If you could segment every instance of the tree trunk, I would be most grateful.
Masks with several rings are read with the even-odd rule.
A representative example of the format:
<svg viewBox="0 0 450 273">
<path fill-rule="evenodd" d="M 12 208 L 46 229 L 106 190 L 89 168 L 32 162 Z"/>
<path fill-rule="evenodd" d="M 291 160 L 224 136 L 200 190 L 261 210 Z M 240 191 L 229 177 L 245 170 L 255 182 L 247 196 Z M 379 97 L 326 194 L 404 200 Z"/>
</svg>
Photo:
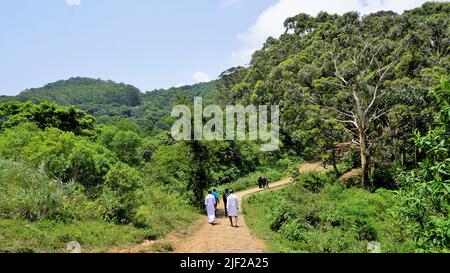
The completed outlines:
<svg viewBox="0 0 450 273">
<path fill-rule="evenodd" d="M 360 130 L 359 136 L 360 148 L 361 165 L 362 177 L 362 182 L 364 187 L 368 189 L 370 188 L 369 173 L 368 167 L 367 148 L 367 143 L 366 136 L 364 130 Z"/>
</svg>

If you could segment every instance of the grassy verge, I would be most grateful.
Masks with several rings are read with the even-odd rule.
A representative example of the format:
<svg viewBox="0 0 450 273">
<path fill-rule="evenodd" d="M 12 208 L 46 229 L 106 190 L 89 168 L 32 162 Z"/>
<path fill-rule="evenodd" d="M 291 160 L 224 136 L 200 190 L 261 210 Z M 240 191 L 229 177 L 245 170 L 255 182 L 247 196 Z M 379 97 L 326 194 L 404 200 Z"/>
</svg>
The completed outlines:
<svg viewBox="0 0 450 273">
<path fill-rule="evenodd" d="M 115 247 L 128 247 L 141 242 L 153 234 L 145 230 L 136 228 L 130 225 L 117 225 L 110 223 L 99 221 L 90 221 L 67 223 L 61 223 L 49 221 L 44 221 L 32 222 L 24 220 L 0 219 L 0 252 L 64 252 L 67 244 L 71 241 L 79 241 L 83 252 L 95 251 L 96 252 L 102 252 Z"/>
<path fill-rule="evenodd" d="M 194 209 L 177 193 L 169 192 L 162 186 L 144 186 L 131 194 L 123 191 L 110 195 L 102 195 L 97 198 L 88 198 L 82 188 L 73 183 L 61 183 L 50 178 L 45 172 L 32 169 L 21 163 L 0 160 L 0 252 L 64 252 L 68 241 L 79 241 L 84 251 L 93 251 L 98 252 L 107 251 L 113 248 L 126 248 L 142 242 L 146 239 L 156 239 L 162 237 L 174 229 L 187 226 L 198 217 L 199 213 Z M 128 221 L 124 221 L 118 217 L 111 217 L 113 211 L 120 216 L 130 212 Z M 127 202 L 134 206 L 125 206 Z"/>
<path fill-rule="evenodd" d="M 71 241 L 76 241 L 80 243 L 83 252 L 106 252 L 112 249 L 123 249 L 131 247 L 142 242 L 147 239 L 152 240 L 162 237 L 175 228 L 182 228 L 187 226 L 200 215 L 193 210 L 185 211 L 185 208 L 181 208 L 179 213 L 163 211 L 158 213 L 155 208 L 155 213 L 148 213 L 146 219 L 148 226 L 144 228 L 139 228 L 131 224 L 127 225 L 120 225 L 109 222 L 97 220 L 77 221 L 67 223 L 55 221 L 31 221 L 19 219 L 0 219 L 0 252 L 42 252 L 46 253 L 59 252 L 65 252 L 67 243 Z"/>
<path fill-rule="evenodd" d="M 338 183 L 326 184 L 319 190 L 309 191 L 301 180 L 278 191 L 257 193 L 245 199 L 243 208 L 246 216 L 246 221 L 253 233 L 267 243 L 269 252 L 298 252 L 321 253 L 363 253 L 367 251 L 367 242 L 376 241 L 381 243 L 382 252 L 395 253 L 414 252 L 414 243 L 396 216 L 396 199 L 392 192 L 385 190 L 380 190 L 372 194 L 362 189 L 346 189 Z"/>
</svg>

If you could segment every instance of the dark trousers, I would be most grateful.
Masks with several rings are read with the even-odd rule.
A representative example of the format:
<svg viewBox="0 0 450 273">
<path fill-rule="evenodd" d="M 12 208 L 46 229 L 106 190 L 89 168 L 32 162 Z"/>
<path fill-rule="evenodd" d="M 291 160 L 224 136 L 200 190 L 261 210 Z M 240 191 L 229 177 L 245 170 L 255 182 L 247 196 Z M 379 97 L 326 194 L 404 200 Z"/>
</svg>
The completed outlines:
<svg viewBox="0 0 450 273">
<path fill-rule="evenodd" d="M 228 216 L 227 211 L 227 203 L 225 200 L 224 203 L 225 216 Z"/>
</svg>

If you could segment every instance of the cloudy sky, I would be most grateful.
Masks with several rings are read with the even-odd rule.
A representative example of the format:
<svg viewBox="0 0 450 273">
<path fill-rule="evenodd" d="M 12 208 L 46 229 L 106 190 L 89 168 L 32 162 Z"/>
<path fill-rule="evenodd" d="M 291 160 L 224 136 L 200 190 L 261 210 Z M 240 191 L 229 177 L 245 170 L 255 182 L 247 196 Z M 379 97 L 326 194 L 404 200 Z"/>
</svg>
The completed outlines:
<svg viewBox="0 0 450 273">
<path fill-rule="evenodd" d="M 340 14 L 353 9 L 363 14 L 381 10 L 392 10 L 399 12 L 419 6 L 426 1 L 422 0 L 218 0 L 47 0 L 9 0 L 0 2 L 0 95 L 14 95 L 27 88 L 38 87 L 57 80 L 80 76 L 107 79 L 132 84 L 144 91 L 212 80 L 228 67 L 248 64 L 252 52 L 260 47 L 268 36 L 278 37 L 283 31 L 284 18 L 303 12 L 314 15 L 322 10 Z"/>
</svg>

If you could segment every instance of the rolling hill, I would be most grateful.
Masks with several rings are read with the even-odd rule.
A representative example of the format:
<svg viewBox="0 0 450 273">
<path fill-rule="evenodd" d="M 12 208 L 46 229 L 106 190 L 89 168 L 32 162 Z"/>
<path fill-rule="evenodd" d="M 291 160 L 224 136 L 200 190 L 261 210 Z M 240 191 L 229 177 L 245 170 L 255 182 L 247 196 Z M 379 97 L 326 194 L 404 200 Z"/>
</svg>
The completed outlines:
<svg viewBox="0 0 450 273">
<path fill-rule="evenodd" d="M 15 96 L 0 96 L 0 103 L 8 100 L 29 101 L 36 103 L 43 101 L 50 101 L 62 105 L 73 105 L 98 118 L 101 123 L 110 123 L 114 120 L 125 118 L 132 119 L 141 127 L 146 131 L 151 131 L 156 128 L 167 129 L 168 125 L 163 120 L 170 115 L 171 107 L 177 99 L 182 97 L 191 102 L 195 96 L 200 96 L 206 99 L 211 99 L 215 98 L 218 92 L 216 88 L 218 81 L 214 81 L 184 86 L 178 88 L 160 89 L 155 90 L 144 93 L 137 88 L 129 84 L 119 83 L 109 80 L 105 80 L 80 77 L 76 77 L 51 83 L 39 88 L 34 88 L 28 89 Z"/>
</svg>

